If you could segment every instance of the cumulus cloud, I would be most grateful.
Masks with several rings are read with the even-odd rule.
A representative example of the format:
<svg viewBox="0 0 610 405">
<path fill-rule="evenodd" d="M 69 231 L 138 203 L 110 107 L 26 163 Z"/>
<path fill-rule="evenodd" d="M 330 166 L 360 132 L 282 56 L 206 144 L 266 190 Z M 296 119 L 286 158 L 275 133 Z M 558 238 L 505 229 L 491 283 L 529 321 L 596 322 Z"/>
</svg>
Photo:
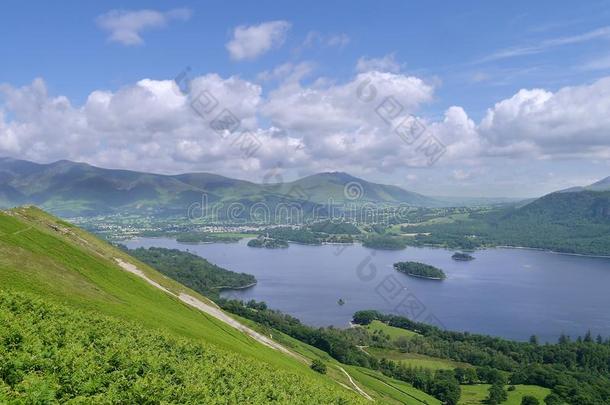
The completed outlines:
<svg viewBox="0 0 610 405">
<path fill-rule="evenodd" d="M 174 20 L 181 21 L 188 20 L 192 14 L 190 10 L 181 8 L 183 9 L 174 9 L 166 12 L 162 12 L 155 10 L 137 10 L 133 11 L 121 10 L 112 10 L 104 14 L 97 17 L 96 22 L 98 26 L 109 34 L 108 40 L 130 46 L 143 44 L 141 33 L 146 30 L 165 27 L 170 22 Z"/>
<path fill-rule="evenodd" d="M 497 155 L 523 155 L 527 154 L 545 157 L 558 156 L 587 156 L 606 155 L 610 149 L 610 76 L 588 85 L 565 87 L 554 93 L 541 89 L 521 90 L 512 97 L 499 102 L 489 109 L 479 126 L 479 132 L 482 138 L 490 144 L 490 153 Z"/>
<path fill-rule="evenodd" d="M 279 20 L 275 21 L 265 22 L 258 25 L 244 26 L 246 25 L 239 26 L 234 29 L 233 38 L 225 45 L 232 59 L 237 60 L 241 60 L 254 59 L 272 49 L 280 46 L 284 43 L 287 33 L 292 24 L 286 21 Z"/>
<path fill-rule="evenodd" d="M 570 157 L 606 159 L 610 156 L 610 77 L 587 85 L 562 88 L 555 92 L 539 89 L 524 89 L 491 107 L 478 124 L 459 106 L 449 107 L 439 121 L 422 116 L 422 107 L 434 100 L 434 86 L 415 76 L 374 70 L 359 73 L 343 83 L 322 78 L 304 83 L 300 77 L 310 70 L 305 66 L 291 64 L 277 68 L 277 84 L 266 92 L 262 85 L 238 77 L 209 74 L 196 77 L 190 82 L 188 93 L 183 93 L 173 81 L 145 79 L 113 91 L 99 90 L 92 91 L 82 105 L 73 105 L 66 97 L 49 94 L 43 79 L 37 79 L 25 87 L 0 86 L 3 101 L 0 105 L 0 154 L 38 161 L 48 161 L 67 158 L 105 166 L 161 172 L 212 171 L 234 176 L 260 179 L 264 173 L 281 162 L 283 168 L 305 173 L 327 170 L 342 170 L 355 173 L 392 172 L 401 168 L 426 166 L 425 157 L 420 149 L 397 136 L 396 128 L 404 117 L 417 116 L 426 136 L 433 136 L 446 146 L 445 154 L 436 164 L 447 169 L 454 179 L 464 181 L 471 178 L 485 159 L 527 158 L 544 159 Z M 237 120 L 235 128 L 220 131 L 211 123 L 226 111 Z M 240 134 L 246 134 L 257 143 L 256 153 L 244 155 Z"/>
<path fill-rule="evenodd" d="M 82 106 L 72 106 L 65 97 L 48 96 L 45 83 L 37 78 L 31 85 L 19 88 L 5 87 L 3 91 L 6 100 L 5 107 L 13 114 L 10 122 L 3 121 L 0 134 L 0 152 L 38 161 L 46 161 L 66 158 L 115 167 L 137 167 L 144 170 L 166 171 L 189 167 L 189 162 L 207 162 L 203 166 L 212 167 L 216 161 L 238 161 L 241 156 L 239 149 L 231 145 L 231 139 L 224 139 L 210 127 L 210 120 L 204 119 L 190 107 L 194 96 L 181 93 L 175 83 L 169 80 L 160 81 L 145 79 L 115 91 L 93 91 Z M 255 115 L 261 92 L 260 87 L 233 77 L 225 78 L 212 74 L 199 77 L 193 80 L 192 87 L 195 95 L 203 89 L 213 93 L 218 105 L 214 113 L 218 114 L 223 107 L 241 118 L 242 129 L 258 128 Z"/>
<path fill-rule="evenodd" d="M 316 84 L 304 87 L 298 82 L 288 82 L 271 92 L 266 103 L 262 108 L 262 112 L 272 120 L 274 124 L 284 129 L 305 132 L 351 131 L 362 126 L 378 126 L 380 119 L 375 110 L 376 106 L 363 102 L 359 97 L 359 87 L 365 85 L 374 89 L 379 96 L 378 103 L 382 101 L 382 96 L 394 96 L 406 111 L 414 111 L 423 103 L 428 102 L 432 99 L 433 87 L 417 77 L 374 71 L 359 74 L 352 80 L 346 83 L 316 86 Z"/>
</svg>

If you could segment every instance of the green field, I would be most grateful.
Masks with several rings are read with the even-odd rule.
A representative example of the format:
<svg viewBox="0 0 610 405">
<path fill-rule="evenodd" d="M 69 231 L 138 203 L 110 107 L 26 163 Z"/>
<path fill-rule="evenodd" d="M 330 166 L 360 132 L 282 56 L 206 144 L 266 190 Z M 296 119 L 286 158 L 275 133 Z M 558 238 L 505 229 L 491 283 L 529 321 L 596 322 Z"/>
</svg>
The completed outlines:
<svg viewBox="0 0 610 405">
<path fill-rule="evenodd" d="M 415 353 L 403 353 L 397 350 L 378 348 L 371 348 L 366 348 L 367 352 L 379 359 L 384 358 L 391 360 L 399 361 L 402 363 L 412 367 L 418 367 L 436 370 L 440 370 L 444 369 L 449 370 L 458 367 L 471 367 L 470 365 L 445 359 L 437 358 Z"/>
<path fill-rule="evenodd" d="M 520 405 L 522 397 L 526 395 L 530 395 L 536 397 L 542 405 L 544 402 L 544 398 L 550 393 L 550 389 L 532 385 L 515 385 L 516 389 L 513 391 L 508 391 L 508 397 L 507 401 L 502 403 L 504 405 Z M 490 384 L 480 384 L 478 385 L 461 385 L 461 398 L 459 402 L 460 405 L 467 405 L 484 404 L 487 397 Z"/>
<path fill-rule="evenodd" d="M 410 338 L 417 335 L 417 333 L 404 329 L 390 326 L 382 322 L 377 320 L 373 320 L 370 324 L 365 327 L 371 331 L 375 331 L 375 330 L 383 332 L 385 334 L 389 335 L 391 340 L 394 340 L 400 337 Z"/>
</svg>

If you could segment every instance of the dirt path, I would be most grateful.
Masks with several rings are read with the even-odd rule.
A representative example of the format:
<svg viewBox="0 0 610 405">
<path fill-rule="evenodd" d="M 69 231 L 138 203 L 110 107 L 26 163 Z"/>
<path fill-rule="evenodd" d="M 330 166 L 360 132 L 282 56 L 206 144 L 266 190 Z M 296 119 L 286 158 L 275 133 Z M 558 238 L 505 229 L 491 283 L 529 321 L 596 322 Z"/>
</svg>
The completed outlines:
<svg viewBox="0 0 610 405">
<path fill-rule="evenodd" d="M 346 370 L 340 366 L 336 366 L 345 374 L 352 385 L 360 395 L 361 395 L 367 399 L 373 401 L 373 398 L 371 397 L 363 390 L 358 386 Z"/>
<path fill-rule="evenodd" d="M 371 356 L 370 353 L 368 353 L 365 349 L 369 347 L 370 346 L 366 346 L 356 345 L 357 348 L 366 354 L 366 355 Z"/>
<path fill-rule="evenodd" d="M 26 228 L 12 233 L 8 235 L 15 236 L 28 231 L 34 227 L 32 226 L 30 226 Z M 1 232 L 5 234 L 7 233 Z"/>
<path fill-rule="evenodd" d="M 178 297 L 179 299 L 189 305 L 202 311 L 226 323 L 234 328 L 243 332 L 250 336 L 254 339 L 267 346 L 287 354 L 307 363 L 309 362 L 299 355 L 287 349 L 283 346 L 269 338 L 255 331 L 232 318 L 218 308 L 205 303 L 198 299 L 187 294 L 181 293 Z"/>
<path fill-rule="evenodd" d="M 197 309 L 216 318 L 251 337 L 261 343 L 269 347 L 282 352 L 296 358 L 301 361 L 308 363 L 306 359 L 299 355 L 289 350 L 280 344 L 237 321 L 229 316 L 216 306 L 184 293 L 177 295 L 155 281 L 149 278 L 139 269 L 134 265 L 117 258 L 117 263 L 125 270 L 140 277 L 153 286 L 177 298 L 188 305 Z"/>
<path fill-rule="evenodd" d="M 183 293 L 177 295 L 157 282 L 147 277 L 145 273 L 132 264 L 124 261 L 118 258 L 114 258 L 120 267 L 129 272 L 143 279 L 151 285 L 177 298 L 184 303 L 201 311 L 211 316 L 246 334 L 262 344 L 291 356 L 309 365 L 309 360 L 298 354 L 291 351 L 270 338 L 255 331 L 224 313 L 219 307 L 212 303 L 207 303 L 193 296 Z M 359 387 L 348 373 L 342 367 L 337 366 L 347 377 L 357 393 L 369 400 L 374 400 L 368 394 Z"/>
</svg>

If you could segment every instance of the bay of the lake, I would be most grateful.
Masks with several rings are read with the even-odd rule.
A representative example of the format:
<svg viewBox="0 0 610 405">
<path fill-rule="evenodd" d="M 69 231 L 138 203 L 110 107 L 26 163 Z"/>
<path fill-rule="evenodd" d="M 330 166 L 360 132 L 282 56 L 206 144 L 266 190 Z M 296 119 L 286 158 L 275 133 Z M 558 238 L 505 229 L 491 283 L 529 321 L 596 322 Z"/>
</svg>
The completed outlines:
<svg viewBox="0 0 610 405">
<path fill-rule="evenodd" d="M 357 244 L 312 246 L 292 244 L 286 249 L 263 249 L 246 247 L 246 240 L 235 243 L 187 244 L 166 238 L 140 238 L 124 242 L 130 248 L 154 246 L 187 250 L 229 270 L 254 274 L 259 282 L 256 286 L 243 290 L 223 292 L 223 296 L 246 300 L 265 301 L 269 307 L 289 313 L 309 325 L 347 327 L 355 311 L 368 309 L 408 316 L 413 319 L 435 323 L 450 330 L 467 331 L 523 340 L 534 334 L 542 341 L 555 341 L 562 332 L 575 338 L 591 330 L 594 335 L 610 336 L 610 258 L 575 256 L 535 250 L 500 248 L 475 251 L 475 260 L 464 262 L 452 260 L 452 250 L 410 247 L 397 251 L 373 250 Z M 418 261 L 441 268 L 448 275 L 445 281 L 420 279 L 401 274 L 392 269 L 396 261 Z M 341 298 L 345 305 L 337 304 Z"/>
</svg>

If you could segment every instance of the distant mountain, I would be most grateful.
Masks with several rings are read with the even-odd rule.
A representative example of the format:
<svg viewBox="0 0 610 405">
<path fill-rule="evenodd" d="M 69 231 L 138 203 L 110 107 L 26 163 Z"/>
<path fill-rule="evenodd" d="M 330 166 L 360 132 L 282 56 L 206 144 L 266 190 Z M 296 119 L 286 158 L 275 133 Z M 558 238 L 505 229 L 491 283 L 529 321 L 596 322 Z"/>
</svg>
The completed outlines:
<svg viewBox="0 0 610 405">
<path fill-rule="evenodd" d="M 610 176 L 605 178 L 586 187 L 584 187 L 588 190 L 595 191 L 610 191 Z"/>
<path fill-rule="evenodd" d="M 442 202 L 395 186 L 372 183 L 345 173 L 323 173 L 303 178 L 293 182 L 278 184 L 259 184 L 208 173 L 191 173 L 175 175 L 164 175 L 124 170 L 103 169 L 83 163 L 78 163 L 64 160 L 48 164 L 42 164 L 7 158 L 0 158 L 0 207 L 9 207 L 26 204 L 34 204 L 61 216 L 82 216 L 120 212 L 137 212 L 145 214 L 172 215 L 185 213 L 188 207 L 201 201 L 204 193 L 208 203 L 242 203 L 246 208 L 262 202 L 272 209 L 281 203 L 298 203 L 302 206 L 313 209 L 316 205 L 341 204 L 347 203 L 404 204 L 416 206 L 441 206 Z"/>
<path fill-rule="evenodd" d="M 280 189 L 280 193 L 287 193 L 290 189 L 302 191 L 308 200 L 320 204 L 327 204 L 331 201 L 341 203 L 367 203 L 383 203 L 396 204 L 405 203 L 416 206 L 439 206 L 441 203 L 433 198 L 427 197 L 417 193 L 408 191 L 396 186 L 373 183 L 342 172 L 329 172 L 312 175 L 292 182 L 283 184 Z"/>
<path fill-rule="evenodd" d="M 587 186 L 577 186 L 562 190 L 557 192 L 564 193 L 570 192 L 593 191 L 610 191 L 610 176 L 591 184 Z"/>
</svg>

